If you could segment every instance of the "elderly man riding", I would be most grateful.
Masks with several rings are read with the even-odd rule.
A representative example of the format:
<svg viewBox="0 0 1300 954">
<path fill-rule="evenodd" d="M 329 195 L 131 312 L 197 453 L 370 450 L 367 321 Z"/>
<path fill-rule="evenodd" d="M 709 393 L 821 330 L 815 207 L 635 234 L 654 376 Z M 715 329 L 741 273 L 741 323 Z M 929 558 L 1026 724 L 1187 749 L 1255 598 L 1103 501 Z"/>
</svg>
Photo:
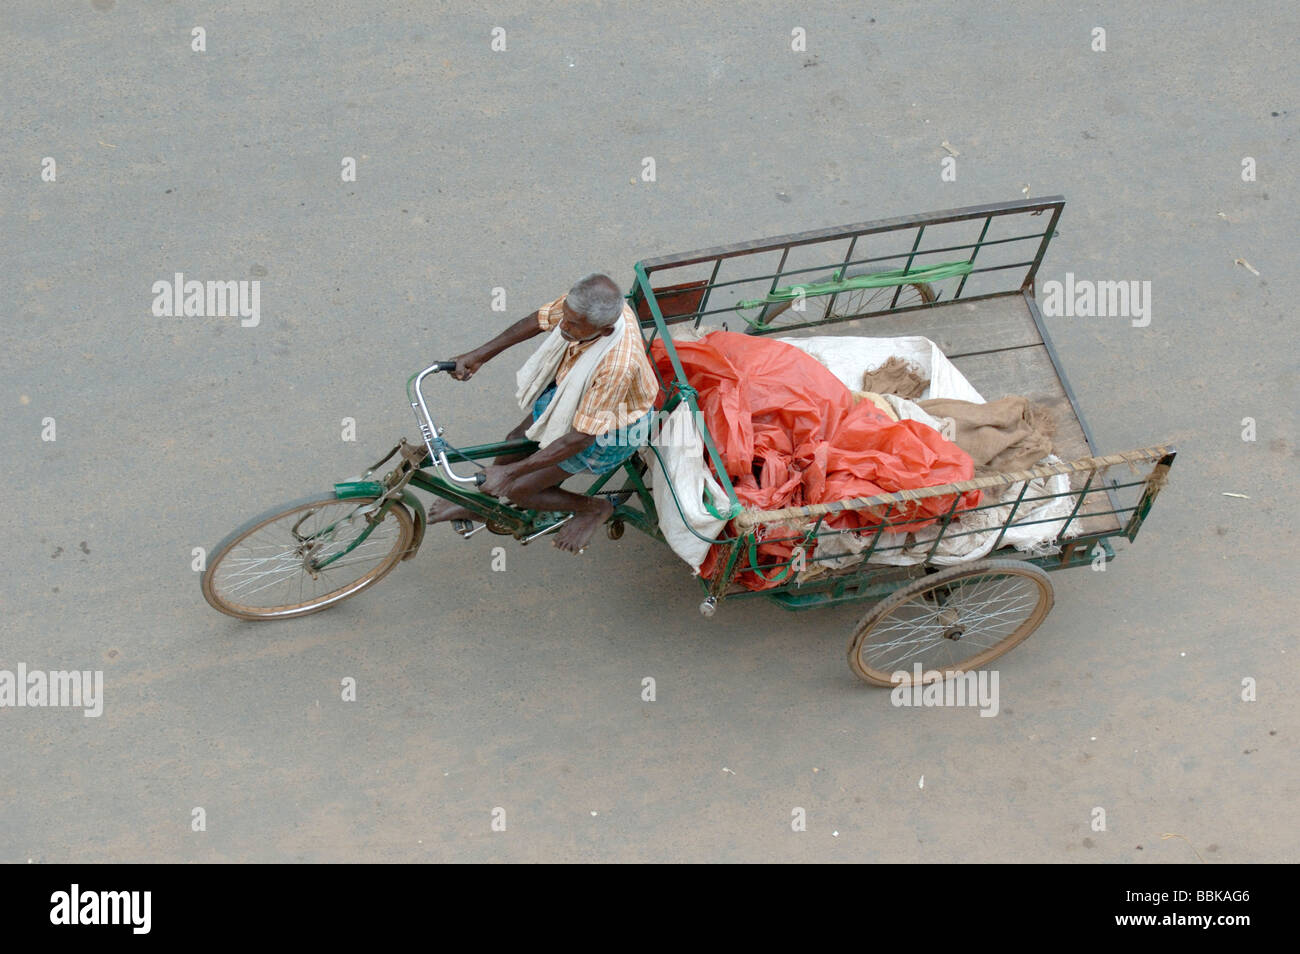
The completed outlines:
<svg viewBox="0 0 1300 954">
<path fill-rule="evenodd" d="M 645 442 L 659 387 L 634 315 L 614 281 L 603 274 L 590 274 L 574 284 L 568 293 L 525 317 L 482 346 L 457 357 L 452 377 L 465 382 L 486 362 L 508 348 L 549 330 L 550 334 L 517 375 L 519 405 L 530 413 L 506 438 L 536 440 L 540 448 L 531 454 L 499 458 L 487 468 L 481 489 L 529 509 L 573 512 L 575 517 L 556 532 L 554 545 L 569 552 L 582 552 L 596 530 L 613 512 L 607 499 L 565 491 L 559 485 L 574 474 L 604 474 L 619 467 Z M 430 522 L 465 520 L 473 515 L 450 502 L 429 513 Z"/>
</svg>

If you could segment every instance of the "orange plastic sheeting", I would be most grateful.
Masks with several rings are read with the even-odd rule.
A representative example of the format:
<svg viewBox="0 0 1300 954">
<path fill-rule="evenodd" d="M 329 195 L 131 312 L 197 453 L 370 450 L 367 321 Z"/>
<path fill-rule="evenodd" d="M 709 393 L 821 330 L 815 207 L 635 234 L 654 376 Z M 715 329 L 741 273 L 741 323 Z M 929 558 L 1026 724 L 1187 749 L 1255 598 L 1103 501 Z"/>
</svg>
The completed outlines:
<svg viewBox="0 0 1300 954">
<path fill-rule="evenodd" d="M 777 509 L 938 485 L 972 478 L 973 466 L 970 456 L 929 427 L 914 421 L 892 421 L 870 401 L 855 402 L 850 392 L 827 368 L 798 348 L 764 337 L 717 331 L 697 341 L 673 341 L 689 382 L 697 390 L 700 409 L 740 501 L 750 508 Z M 790 560 L 796 540 L 760 542 L 758 565 L 767 566 L 766 575 L 747 569 L 736 578 L 750 589 L 765 589 L 789 578 L 771 564 Z M 909 519 L 908 531 L 924 527 L 953 507 L 952 495 L 912 502 L 891 512 L 890 521 Z M 880 518 L 865 511 L 846 511 L 828 516 L 822 528 L 864 528 L 877 526 Z M 700 572 L 711 579 L 726 557 L 726 547 L 714 545 Z M 661 340 L 655 340 L 650 353 L 667 381 L 674 376 Z M 963 494 L 958 510 L 979 504 L 979 491 Z M 793 536 L 789 528 L 773 527 L 767 530 L 773 537 Z M 742 550 L 741 568 L 751 564 Z"/>
</svg>

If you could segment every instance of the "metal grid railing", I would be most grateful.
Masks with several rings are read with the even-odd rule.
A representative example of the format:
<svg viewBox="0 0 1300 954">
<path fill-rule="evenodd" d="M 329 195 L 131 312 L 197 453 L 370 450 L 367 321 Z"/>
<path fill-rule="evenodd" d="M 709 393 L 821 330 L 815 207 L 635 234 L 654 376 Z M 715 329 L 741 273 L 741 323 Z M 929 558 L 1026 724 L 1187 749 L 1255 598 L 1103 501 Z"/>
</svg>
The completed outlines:
<svg viewBox="0 0 1300 954">
<path fill-rule="evenodd" d="M 845 563 L 846 550 L 818 553 L 819 542 L 849 534 L 867 542 L 850 553 L 849 569 L 906 553 L 914 563 L 928 563 L 946 542 L 979 535 L 995 537 L 985 552 L 997 551 L 1011 528 L 1021 529 L 1040 524 L 1060 525 L 1039 548 L 1040 555 L 1055 551 L 1072 540 L 1087 540 L 1119 535 L 1134 539 L 1173 463 L 1175 452 L 1171 447 L 1159 446 L 1117 454 L 1037 466 L 1023 471 L 975 478 L 967 481 L 909 491 L 768 511 L 746 509 L 732 522 L 733 534 L 726 542 L 735 548 L 722 585 L 740 573 L 754 573 L 770 583 L 794 582 L 793 574 L 816 577 L 806 569 L 820 563 Z M 1070 475 L 1070 488 L 1059 492 L 1029 492 L 1035 483 L 1059 475 Z M 758 544 L 787 544 L 792 551 L 786 560 L 759 559 Z M 863 514 L 864 527 L 835 528 L 826 521 L 846 512 Z M 939 516 L 918 515 L 918 502 L 951 497 Z M 1025 519 L 1052 501 L 1069 498 L 1073 504 L 1038 519 Z M 989 498 L 972 507 L 961 507 L 964 493 L 980 490 Z M 1123 464 L 1132 470 L 1132 479 L 1108 479 L 1109 470 Z M 981 525 L 977 515 L 999 509 L 1005 511 L 995 523 Z M 936 527 L 938 532 L 917 542 L 915 532 Z M 1110 491 L 1121 491 L 1122 502 L 1116 504 Z M 975 529 L 963 529 L 974 521 Z"/>
<path fill-rule="evenodd" d="M 922 259 L 932 262 L 936 256 L 948 256 L 951 265 L 965 265 L 955 284 L 926 301 L 926 293 L 907 295 L 903 291 L 914 283 L 902 277 L 887 294 L 873 296 L 866 307 L 845 307 L 845 291 L 828 291 L 819 316 L 771 325 L 766 310 L 754 320 L 741 315 L 752 333 L 789 330 L 928 307 L 934 303 L 994 297 L 1032 286 L 1065 202 L 1061 196 L 1052 196 L 805 232 L 642 261 L 638 266 L 651 279 L 652 297 L 639 287 L 630 295 L 644 327 L 650 329 L 655 323 L 646 298 L 655 298 L 667 326 L 692 321 L 697 328 L 704 319 L 737 313 L 737 301 L 717 301 L 748 288 L 769 298 L 817 275 L 834 278 L 880 269 L 881 265 L 904 275 L 923 269 Z M 927 234 L 965 223 L 979 231 L 972 241 L 927 243 Z M 967 295 L 968 282 L 976 275 L 995 278 L 982 293 Z M 989 265 L 982 251 L 1003 248 L 1017 252 Z M 990 234 L 995 226 L 1012 234 Z M 868 240 L 879 249 L 866 249 Z M 791 260 L 796 254 L 805 264 Z"/>
</svg>

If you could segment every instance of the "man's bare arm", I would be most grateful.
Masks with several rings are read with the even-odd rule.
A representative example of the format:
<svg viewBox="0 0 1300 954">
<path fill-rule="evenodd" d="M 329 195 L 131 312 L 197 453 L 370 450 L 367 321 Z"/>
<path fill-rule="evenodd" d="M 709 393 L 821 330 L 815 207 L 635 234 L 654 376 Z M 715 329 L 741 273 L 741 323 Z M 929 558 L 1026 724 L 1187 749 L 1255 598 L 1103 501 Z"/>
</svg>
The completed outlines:
<svg viewBox="0 0 1300 954">
<path fill-rule="evenodd" d="M 457 368 L 450 375 L 460 381 L 466 381 L 486 362 L 508 348 L 534 337 L 542 331 L 538 319 L 538 312 L 536 311 L 514 323 L 493 339 L 478 348 L 456 357 Z"/>
<path fill-rule="evenodd" d="M 485 471 L 486 480 L 482 487 L 482 491 L 500 496 L 509 484 L 525 475 L 559 463 L 592 445 L 597 439 L 596 435 L 587 434 L 572 428 L 568 433 L 523 459 L 509 464 L 488 466 Z"/>
</svg>

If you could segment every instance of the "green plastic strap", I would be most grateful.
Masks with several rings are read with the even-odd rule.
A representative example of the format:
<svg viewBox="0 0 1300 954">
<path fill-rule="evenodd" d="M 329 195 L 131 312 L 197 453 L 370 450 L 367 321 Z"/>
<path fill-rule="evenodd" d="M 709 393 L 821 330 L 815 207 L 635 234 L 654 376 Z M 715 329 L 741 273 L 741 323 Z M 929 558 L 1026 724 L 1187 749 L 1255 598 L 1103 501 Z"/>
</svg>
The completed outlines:
<svg viewBox="0 0 1300 954">
<path fill-rule="evenodd" d="M 749 534 L 748 553 L 751 571 L 761 578 L 768 582 L 781 582 L 792 572 L 795 561 L 793 550 L 802 550 L 806 553 L 808 543 L 814 543 L 817 538 L 815 527 L 807 532 L 797 546 L 793 548 L 791 558 L 783 567 L 779 574 L 770 578 L 763 575 L 758 565 L 757 542 L 757 535 L 753 533 Z"/>
<path fill-rule="evenodd" d="M 729 520 L 738 515 L 742 508 L 739 504 L 730 505 L 726 513 L 721 512 L 715 507 L 712 496 L 707 486 L 703 488 L 703 501 L 704 505 L 711 515 L 717 519 L 725 520 Z"/>
<path fill-rule="evenodd" d="M 767 583 L 778 583 L 782 581 L 790 574 L 793 564 L 793 559 L 783 567 L 779 573 L 771 577 L 765 576 L 758 564 L 757 543 L 756 534 L 749 534 L 748 550 L 749 570 Z"/>
<path fill-rule="evenodd" d="M 937 264 L 918 269 L 899 269 L 858 276 L 841 280 L 842 269 L 826 282 L 796 285 L 775 289 L 764 298 L 740 301 L 734 306 L 736 310 L 760 308 L 768 304 L 796 299 L 801 293 L 805 297 L 823 296 L 861 288 L 878 288 L 922 282 L 930 282 L 970 274 L 973 265 L 968 261 L 960 261 Z M 755 323 L 745 318 L 751 324 Z"/>
<path fill-rule="evenodd" d="M 667 480 L 666 483 L 683 524 L 690 533 L 710 545 L 727 544 L 734 542 L 732 538 L 720 539 L 713 539 L 704 536 L 694 529 L 686 519 L 681 505 L 681 501 L 671 480 Z M 666 475 L 667 469 L 659 449 L 652 444 L 648 445 L 658 461 L 662 472 Z M 713 513 L 721 519 L 729 519 L 729 517 L 718 514 L 706 499 L 705 503 Z M 737 504 L 732 515 L 738 514 L 742 508 Z M 707 488 L 704 492 L 707 496 Z"/>
</svg>

